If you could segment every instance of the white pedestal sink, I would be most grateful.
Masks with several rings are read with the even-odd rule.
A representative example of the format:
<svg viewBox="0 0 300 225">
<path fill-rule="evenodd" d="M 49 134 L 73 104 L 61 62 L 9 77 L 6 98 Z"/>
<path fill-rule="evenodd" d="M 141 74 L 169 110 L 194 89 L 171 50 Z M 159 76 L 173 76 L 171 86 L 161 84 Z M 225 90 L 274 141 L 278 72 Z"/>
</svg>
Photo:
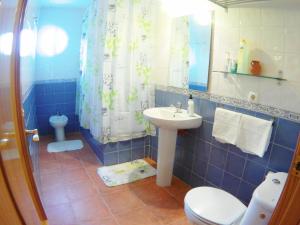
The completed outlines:
<svg viewBox="0 0 300 225">
<path fill-rule="evenodd" d="M 188 115 L 186 110 L 181 110 L 180 112 L 176 112 L 176 109 L 172 107 L 157 107 L 148 109 L 143 112 L 145 118 L 147 119 L 156 126 L 159 127 L 159 136 L 158 151 L 157 174 L 157 185 L 162 187 L 171 185 L 175 155 L 177 132 L 178 129 L 190 129 L 200 127 L 202 123 L 202 117 L 196 114 L 195 113 L 192 117 Z"/>
</svg>

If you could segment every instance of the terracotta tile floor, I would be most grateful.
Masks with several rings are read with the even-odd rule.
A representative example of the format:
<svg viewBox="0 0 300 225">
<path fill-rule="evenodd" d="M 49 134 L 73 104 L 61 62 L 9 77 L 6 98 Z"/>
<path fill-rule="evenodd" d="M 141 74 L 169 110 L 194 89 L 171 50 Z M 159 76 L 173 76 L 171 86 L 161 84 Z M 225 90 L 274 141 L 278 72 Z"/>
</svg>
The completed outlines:
<svg viewBox="0 0 300 225">
<path fill-rule="evenodd" d="M 183 208 L 183 199 L 185 194 L 191 187 L 174 177 L 172 186 L 167 188 L 162 188 L 155 185 L 155 177 L 148 178 L 134 183 L 110 188 L 105 185 L 96 173 L 96 169 L 102 166 L 88 145 L 79 133 L 75 133 L 68 136 L 68 139 L 81 139 L 84 143 L 85 148 L 79 151 L 56 153 L 48 153 L 46 149 L 49 142 L 54 141 L 49 137 L 42 137 L 40 144 L 41 191 L 42 199 L 50 225 L 157 225 L 187 225 L 189 224 L 185 216 Z"/>
</svg>

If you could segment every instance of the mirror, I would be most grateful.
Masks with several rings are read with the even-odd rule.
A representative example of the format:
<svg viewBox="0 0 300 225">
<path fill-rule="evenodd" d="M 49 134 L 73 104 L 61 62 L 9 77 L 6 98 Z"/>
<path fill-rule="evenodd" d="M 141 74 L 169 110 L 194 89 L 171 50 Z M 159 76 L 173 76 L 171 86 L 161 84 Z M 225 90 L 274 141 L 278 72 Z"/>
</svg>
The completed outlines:
<svg viewBox="0 0 300 225">
<path fill-rule="evenodd" d="M 208 81 L 210 58 L 212 27 L 212 12 L 204 12 L 200 15 L 196 15 L 184 17 L 174 18 L 172 23 L 171 42 L 169 73 L 169 86 L 172 86 L 182 88 L 188 88 L 193 90 L 204 91 L 208 91 Z"/>
</svg>

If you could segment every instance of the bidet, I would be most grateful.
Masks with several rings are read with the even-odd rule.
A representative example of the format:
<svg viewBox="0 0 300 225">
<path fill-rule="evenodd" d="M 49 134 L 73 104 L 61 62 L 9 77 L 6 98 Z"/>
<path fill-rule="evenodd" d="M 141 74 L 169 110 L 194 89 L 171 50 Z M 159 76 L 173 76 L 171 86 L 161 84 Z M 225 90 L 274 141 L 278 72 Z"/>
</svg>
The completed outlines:
<svg viewBox="0 0 300 225">
<path fill-rule="evenodd" d="M 68 121 L 68 117 L 64 115 L 60 115 L 59 113 L 56 115 L 52 116 L 49 118 L 49 122 L 54 129 L 55 129 L 55 133 L 56 141 L 64 141 L 65 139 L 65 133 L 64 128 L 66 125 Z"/>
</svg>

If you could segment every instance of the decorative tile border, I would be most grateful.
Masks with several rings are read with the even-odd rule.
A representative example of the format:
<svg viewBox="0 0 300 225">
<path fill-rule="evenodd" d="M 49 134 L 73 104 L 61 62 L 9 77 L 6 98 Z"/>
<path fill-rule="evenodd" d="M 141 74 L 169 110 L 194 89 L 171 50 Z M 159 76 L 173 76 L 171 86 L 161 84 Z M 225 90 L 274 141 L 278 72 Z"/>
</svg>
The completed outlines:
<svg viewBox="0 0 300 225">
<path fill-rule="evenodd" d="M 300 113 L 293 112 L 285 110 L 270 106 L 250 102 L 245 100 L 222 96 L 209 93 L 174 87 L 160 85 L 156 85 L 156 89 L 164 91 L 171 92 L 179 94 L 187 95 L 191 94 L 195 97 L 196 97 L 209 100 L 218 103 L 230 105 L 236 107 L 238 107 L 253 111 L 262 113 L 275 117 L 281 118 L 300 123 Z"/>
<path fill-rule="evenodd" d="M 36 84 L 46 84 L 50 83 L 48 84 L 55 83 L 59 83 L 72 82 L 76 82 L 79 80 L 76 78 L 71 78 L 69 79 L 59 79 L 43 80 L 38 80 L 33 83 Z"/>
</svg>

